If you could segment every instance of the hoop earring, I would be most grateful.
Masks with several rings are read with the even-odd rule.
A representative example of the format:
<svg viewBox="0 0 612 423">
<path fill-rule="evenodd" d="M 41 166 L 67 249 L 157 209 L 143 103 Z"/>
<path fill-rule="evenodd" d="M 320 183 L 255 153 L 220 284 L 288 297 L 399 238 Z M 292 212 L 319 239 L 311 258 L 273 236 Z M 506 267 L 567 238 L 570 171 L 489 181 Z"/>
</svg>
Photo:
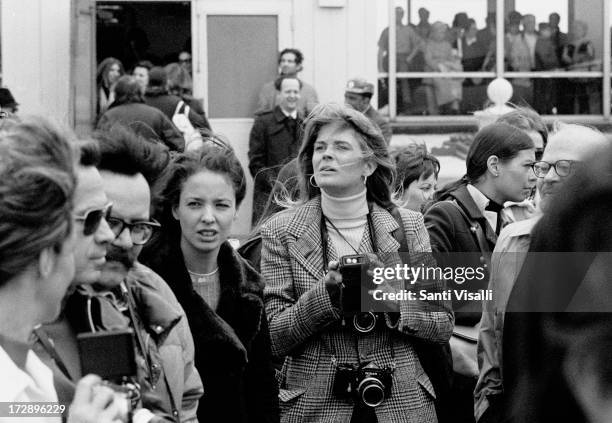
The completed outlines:
<svg viewBox="0 0 612 423">
<path fill-rule="evenodd" d="M 319 188 L 318 184 L 317 186 L 316 183 L 316 179 L 314 179 L 314 175 L 315 177 L 314 173 L 309 179 L 309 182 L 311 186 L 315 188 Z"/>
<path fill-rule="evenodd" d="M 366 175 L 363 175 L 363 182 L 364 186 L 366 185 L 367 177 Z"/>
</svg>

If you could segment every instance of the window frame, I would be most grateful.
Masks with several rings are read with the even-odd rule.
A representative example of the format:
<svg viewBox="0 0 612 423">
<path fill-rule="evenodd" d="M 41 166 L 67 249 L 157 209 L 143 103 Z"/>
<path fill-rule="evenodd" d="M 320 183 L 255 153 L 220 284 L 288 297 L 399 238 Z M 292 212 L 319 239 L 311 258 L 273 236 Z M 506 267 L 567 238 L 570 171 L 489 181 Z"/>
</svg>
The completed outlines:
<svg viewBox="0 0 612 423">
<path fill-rule="evenodd" d="M 431 116 L 397 116 L 397 85 L 398 79 L 445 78 L 494 78 L 499 77 L 507 79 L 520 78 L 553 78 L 557 79 L 580 78 L 587 78 L 600 79 L 602 83 L 602 114 L 564 115 L 542 115 L 548 120 L 569 117 L 575 121 L 588 122 L 611 122 L 611 57 L 610 17 L 612 2 L 603 0 L 603 32 L 602 70 L 598 71 L 548 72 L 550 71 L 524 72 L 505 71 L 504 66 L 505 6 L 503 0 L 496 0 L 496 11 L 502 10 L 504 13 L 496 13 L 496 27 L 501 29 L 496 32 L 496 64 L 495 71 L 481 72 L 450 72 L 446 73 L 434 72 L 396 72 L 396 50 L 397 44 L 395 14 L 396 1 L 388 0 L 389 43 L 388 50 L 389 72 L 377 72 L 377 78 L 388 78 L 388 95 L 389 117 L 391 121 L 411 123 L 432 123 L 443 119 L 454 123 L 465 122 L 473 123 L 473 119 L 470 115 L 449 116 L 445 115 Z"/>
</svg>

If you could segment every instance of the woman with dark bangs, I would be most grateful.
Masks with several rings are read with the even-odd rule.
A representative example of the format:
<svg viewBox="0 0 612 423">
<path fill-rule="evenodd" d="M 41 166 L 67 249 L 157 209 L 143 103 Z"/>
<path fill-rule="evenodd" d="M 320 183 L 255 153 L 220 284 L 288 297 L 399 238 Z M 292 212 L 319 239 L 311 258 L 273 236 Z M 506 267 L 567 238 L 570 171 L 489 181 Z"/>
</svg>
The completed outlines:
<svg viewBox="0 0 612 423">
<path fill-rule="evenodd" d="M 159 274 L 169 285 L 184 309 L 194 338 L 196 367 L 201 375 L 205 391 L 198 408 L 198 420 L 203 421 L 220 421 L 234 423 L 278 423 L 278 391 L 270 349 L 270 337 L 262 297 L 263 281 L 259 273 L 248 264 L 234 249 L 228 241 L 237 212 L 246 192 L 246 177 L 239 161 L 229 146 L 221 139 L 209 138 L 200 149 L 177 155 L 168 167 L 162 179 L 158 199 L 162 228 L 158 237 L 145 247 L 140 260 Z"/>
<path fill-rule="evenodd" d="M 392 156 L 395 162 L 397 171 L 397 178 L 395 188 L 395 192 L 398 194 L 397 199 L 399 206 L 415 211 L 422 212 L 425 204 L 433 199 L 433 195 L 435 191 L 440 169 L 440 164 L 437 158 L 427 152 L 426 146 L 422 144 L 411 143 L 410 145 L 392 152 Z"/>
</svg>

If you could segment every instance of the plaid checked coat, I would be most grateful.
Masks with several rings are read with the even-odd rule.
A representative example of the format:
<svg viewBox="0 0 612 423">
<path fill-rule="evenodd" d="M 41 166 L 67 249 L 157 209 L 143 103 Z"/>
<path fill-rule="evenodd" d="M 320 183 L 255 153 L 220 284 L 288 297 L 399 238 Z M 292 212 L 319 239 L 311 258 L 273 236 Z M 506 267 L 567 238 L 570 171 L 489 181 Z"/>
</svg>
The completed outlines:
<svg viewBox="0 0 612 423">
<path fill-rule="evenodd" d="M 331 359 L 334 352 L 339 362 L 353 363 L 371 361 L 380 367 L 390 366 L 392 359 L 392 348 L 397 366 L 393 374 L 393 385 L 391 397 L 375 410 L 380 423 L 411 422 L 437 422 L 433 401 L 436 394 L 411 345 L 411 337 L 417 337 L 440 343 L 448 341 L 452 331 L 454 318 L 449 304 L 444 304 L 444 311 L 428 312 L 417 310 L 418 304 L 408 300 L 401 303 L 399 323 L 395 326 L 389 325 L 389 330 L 377 330 L 365 335 L 356 336 L 351 330 L 336 324 L 340 318 L 339 311 L 332 304 L 323 282 L 325 271 L 321 249 L 320 221 L 321 217 L 320 197 L 316 197 L 298 208 L 281 213 L 262 226 L 262 273 L 266 281 L 264 296 L 270 327 L 273 354 L 287 357 L 281 373 L 280 402 L 282 422 L 350 422 L 354 404 L 335 397 L 332 392 L 335 369 Z M 391 234 L 399 225 L 386 210 L 374 205 L 371 216 L 380 252 L 396 252 L 400 245 Z M 421 214 L 406 210 L 400 210 L 410 252 L 430 251 L 429 239 Z M 373 252 L 367 227 L 359 248 L 359 252 Z M 330 241 L 329 258 L 336 261 L 337 256 Z"/>
</svg>

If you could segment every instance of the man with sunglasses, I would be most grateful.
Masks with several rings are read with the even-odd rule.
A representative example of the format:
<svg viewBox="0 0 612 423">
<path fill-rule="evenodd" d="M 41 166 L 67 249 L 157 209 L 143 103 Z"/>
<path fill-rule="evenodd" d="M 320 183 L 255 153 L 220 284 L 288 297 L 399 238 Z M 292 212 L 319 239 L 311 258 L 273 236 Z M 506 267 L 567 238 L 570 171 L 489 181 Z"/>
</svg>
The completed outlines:
<svg viewBox="0 0 612 423">
<path fill-rule="evenodd" d="M 78 380 L 80 373 L 76 334 L 81 333 L 130 328 L 135 334 L 137 377 L 141 398 L 137 414 L 140 421 L 195 421 L 198 401 L 203 392 L 202 383 L 193 362 L 193 341 L 184 312 L 167 284 L 156 274 L 136 261 L 143 244 L 149 240 L 158 224 L 149 217 L 151 203 L 149 183 L 157 177 L 167 162 L 167 157 L 160 148 L 145 141 L 126 128 L 117 127 L 95 135 L 101 147 L 95 162 L 99 169 L 90 166 L 87 170 L 94 183 L 88 183 L 86 196 L 95 197 L 97 203 L 75 217 L 79 231 L 75 254 L 78 269 L 79 256 L 88 258 L 75 282 L 74 293 L 66 300 L 61 327 L 45 327 L 38 338 L 49 338 L 44 348 L 55 361 L 56 368 L 64 379 Z M 75 209 L 79 211 L 79 192 L 77 187 L 77 203 Z M 113 203 L 111 207 L 107 195 Z"/>
<path fill-rule="evenodd" d="M 544 213 L 545 215 L 550 202 L 577 167 L 587 162 L 589 158 L 606 148 L 610 144 L 603 134 L 591 128 L 570 124 L 559 124 L 557 131 L 550 135 L 541 160 L 532 164 L 532 168 L 537 178 L 537 188 L 540 198 L 537 206 L 540 212 L 530 219 L 513 223 L 504 228 L 500 234 L 491 261 L 491 271 L 488 289 L 493 290 L 493 301 L 484 303 L 478 342 L 478 354 L 479 376 L 475 391 L 475 416 L 477 422 L 500 422 L 512 419 L 512 411 L 509 406 L 511 385 L 517 376 L 505 372 L 502 379 L 502 338 L 506 306 L 529 249 L 532 230 Z"/>
</svg>

